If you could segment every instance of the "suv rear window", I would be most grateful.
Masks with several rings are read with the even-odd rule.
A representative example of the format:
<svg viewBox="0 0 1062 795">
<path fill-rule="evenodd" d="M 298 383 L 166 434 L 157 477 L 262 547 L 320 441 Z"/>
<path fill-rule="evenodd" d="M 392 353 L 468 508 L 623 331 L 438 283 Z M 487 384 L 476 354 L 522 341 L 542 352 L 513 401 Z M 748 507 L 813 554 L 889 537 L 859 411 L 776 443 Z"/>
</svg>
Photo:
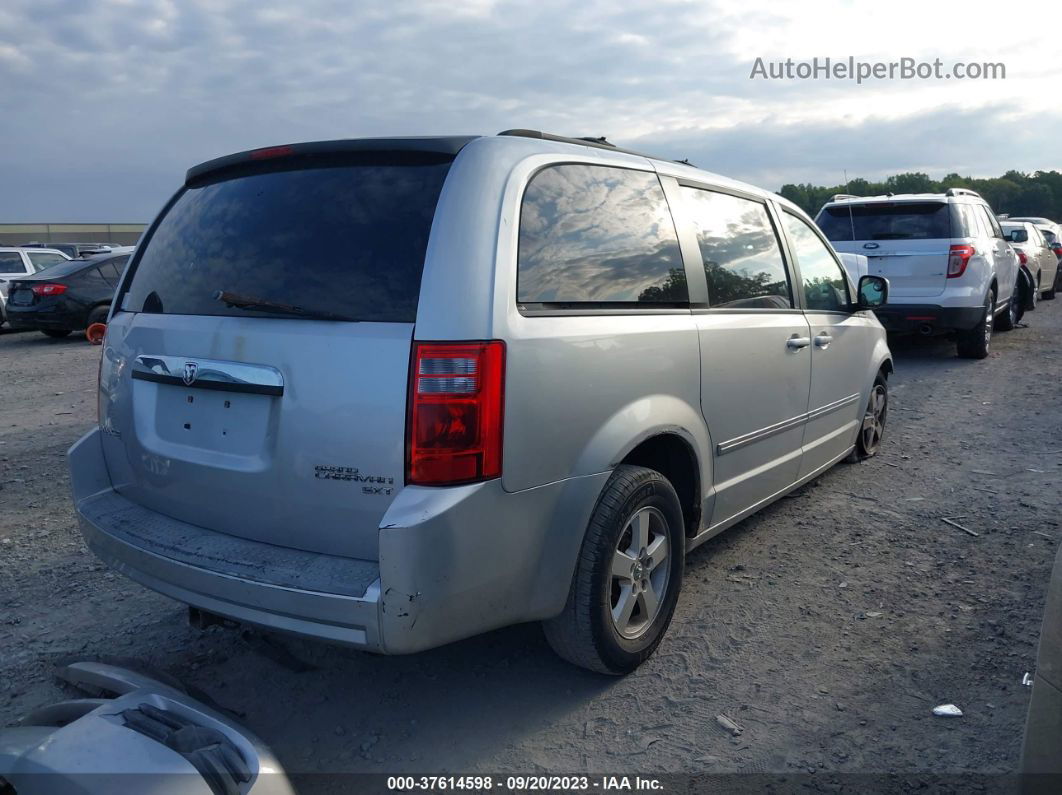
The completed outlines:
<svg viewBox="0 0 1062 795">
<path fill-rule="evenodd" d="M 123 307 L 129 310 L 165 314 L 292 316 L 267 310 L 230 307 L 213 297 L 221 291 L 318 313 L 365 321 L 415 322 L 427 242 L 438 198 L 453 157 L 447 155 L 411 153 L 360 153 L 338 157 L 305 157 L 248 166 L 183 190 L 143 246 Z"/>
<path fill-rule="evenodd" d="M 830 241 L 869 240 L 942 239 L 952 238 L 949 205 L 943 202 L 902 202 L 898 203 L 883 203 L 840 205 L 824 208 L 815 221 Z"/>
</svg>

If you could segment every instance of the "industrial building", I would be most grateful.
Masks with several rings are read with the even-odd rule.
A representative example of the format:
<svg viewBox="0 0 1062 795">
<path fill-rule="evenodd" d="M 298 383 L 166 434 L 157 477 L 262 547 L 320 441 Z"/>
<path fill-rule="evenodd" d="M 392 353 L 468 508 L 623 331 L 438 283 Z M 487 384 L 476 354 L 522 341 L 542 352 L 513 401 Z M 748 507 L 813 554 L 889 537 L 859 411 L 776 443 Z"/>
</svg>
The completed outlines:
<svg viewBox="0 0 1062 795">
<path fill-rule="evenodd" d="M 0 246 L 17 246 L 29 243 L 41 244 L 45 246 L 56 243 L 96 243 L 114 245 L 131 245 L 136 243 L 147 225 L 134 223 L 0 223 Z"/>
</svg>

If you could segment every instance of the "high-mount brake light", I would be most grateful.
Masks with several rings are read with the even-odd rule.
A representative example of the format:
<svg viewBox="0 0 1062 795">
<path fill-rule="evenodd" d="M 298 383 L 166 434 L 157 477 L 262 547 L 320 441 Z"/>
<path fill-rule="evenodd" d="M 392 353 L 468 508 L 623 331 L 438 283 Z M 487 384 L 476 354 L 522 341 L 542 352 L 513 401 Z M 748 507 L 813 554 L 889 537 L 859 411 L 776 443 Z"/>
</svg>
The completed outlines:
<svg viewBox="0 0 1062 795">
<path fill-rule="evenodd" d="M 500 340 L 462 343 L 435 343 L 415 342 L 413 349 L 407 424 L 406 480 L 408 484 L 439 486 L 475 482 L 501 476 L 504 387 L 505 345 Z"/>
<path fill-rule="evenodd" d="M 287 156 L 294 153 L 293 147 L 289 145 L 268 147 L 251 151 L 249 154 L 250 159 L 255 160 L 261 160 Z"/>
<path fill-rule="evenodd" d="M 956 278 L 961 277 L 964 273 L 971 257 L 975 254 L 975 250 L 972 246 L 963 244 L 958 244 L 950 246 L 948 262 L 947 278 Z"/>
</svg>

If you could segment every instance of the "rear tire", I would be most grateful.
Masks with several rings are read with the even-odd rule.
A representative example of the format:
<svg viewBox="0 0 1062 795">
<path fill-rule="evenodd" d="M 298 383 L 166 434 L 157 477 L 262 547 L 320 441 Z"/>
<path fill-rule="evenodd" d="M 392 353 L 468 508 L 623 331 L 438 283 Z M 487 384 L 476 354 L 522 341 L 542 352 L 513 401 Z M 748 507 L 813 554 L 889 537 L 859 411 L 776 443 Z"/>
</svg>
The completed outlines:
<svg viewBox="0 0 1062 795">
<path fill-rule="evenodd" d="M 110 307 L 108 306 L 97 306 L 88 315 L 86 327 L 98 323 L 105 324 L 108 316 Z"/>
<path fill-rule="evenodd" d="M 45 330 L 42 330 L 42 333 L 49 337 L 54 338 L 63 338 L 68 336 L 73 332 L 70 330 L 64 330 L 49 329 Z"/>
<path fill-rule="evenodd" d="M 546 638 L 557 655 L 574 664 L 603 674 L 620 675 L 633 671 L 655 651 L 672 619 L 681 586 L 684 564 L 685 537 L 681 504 L 671 483 L 656 470 L 622 464 L 613 471 L 595 507 L 580 552 L 566 604 L 560 615 L 543 623 Z"/>
<path fill-rule="evenodd" d="M 1060 284 L 1060 277 L 1062 277 L 1062 266 L 1056 272 L 1054 280 L 1050 289 L 1046 290 L 1042 293 L 1042 298 L 1045 300 L 1054 300 Z"/>
<path fill-rule="evenodd" d="M 1002 331 L 1009 331 L 1015 329 L 1024 315 L 1028 288 L 1024 286 L 1024 281 L 1020 278 L 1016 283 L 1006 310 L 995 320 L 995 329 Z"/>
<path fill-rule="evenodd" d="M 989 355 L 991 338 L 994 323 L 993 310 L 995 305 L 996 293 L 990 290 L 986 298 L 982 317 L 978 325 L 967 331 L 960 333 L 957 339 L 957 355 L 962 358 L 983 359 Z"/>
</svg>

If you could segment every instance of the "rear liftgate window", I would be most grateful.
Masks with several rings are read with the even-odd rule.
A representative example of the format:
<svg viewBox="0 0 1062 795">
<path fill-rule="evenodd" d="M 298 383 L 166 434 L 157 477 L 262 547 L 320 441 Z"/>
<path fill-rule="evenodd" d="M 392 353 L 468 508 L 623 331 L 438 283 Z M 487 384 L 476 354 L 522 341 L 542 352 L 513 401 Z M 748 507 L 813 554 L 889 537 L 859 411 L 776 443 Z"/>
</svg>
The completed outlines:
<svg viewBox="0 0 1062 795">
<path fill-rule="evenodd" d="M 942 202 L 915 203 L 911 201 L 892 204 L 884 203 L 844 205 L 825 208 L 815 221 L 830 241 L 870 240 L 942 239 L 951 237 L 949 205 Z"/>
<path fill-rule="evenodd" d="M 414 323 L 428 238 L 439 194 L 453 157 L 445 154 L 374 152 L 324 157 L 319 155 L 289 158 L 230 170 L 184 189 L 159 224 L 140 257 L 123 307 L 128 310 L 164 314 L 291 316 L 262 309 L 231 308 L 214 297 L 220 291 L 352 320 Z"/>
<path fill-rule="evenodd" d="M 570 164 L 549 167 L 539 172 L 527 187 L 521 211 L 518 272 L 518 302 L 525 308 L 600 308 L 611 306 L 645 308 L 663 308 L 688 305 L 689 295 L 674 223 L 658 178 L 652 173 L 608 167 Z"/>
</svg>

